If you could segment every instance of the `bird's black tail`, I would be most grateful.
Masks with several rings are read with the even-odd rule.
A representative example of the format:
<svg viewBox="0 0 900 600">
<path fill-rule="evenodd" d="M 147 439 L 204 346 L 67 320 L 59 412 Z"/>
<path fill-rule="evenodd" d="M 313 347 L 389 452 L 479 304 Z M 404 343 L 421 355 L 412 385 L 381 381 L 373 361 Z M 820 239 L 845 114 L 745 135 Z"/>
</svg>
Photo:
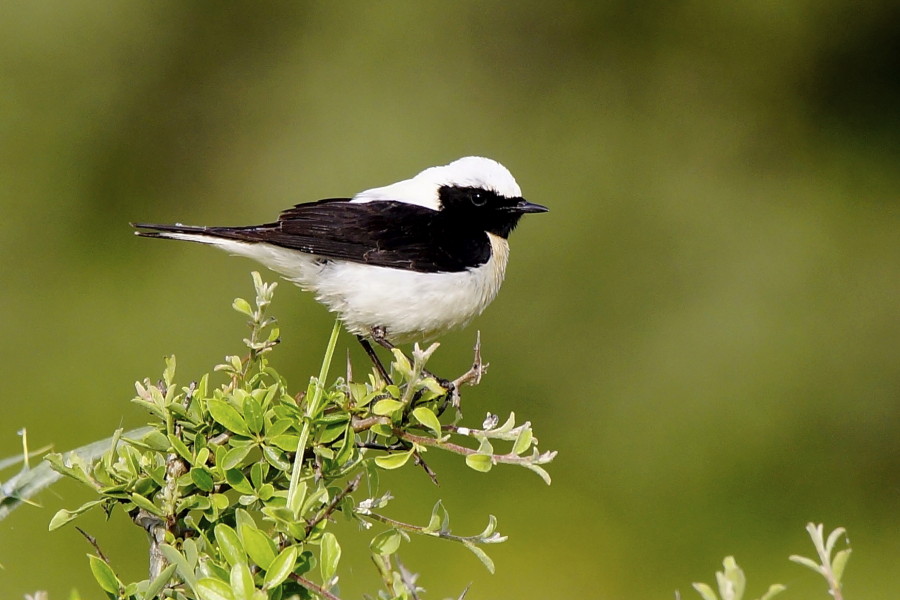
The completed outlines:
<svg viewBox="0 0 900 600">
<path fill-rule="evenodd" d="M 130 223 L 136 229 L 135 234 L 142 237 L 175 239 L 208 243 L 214 243 L 213 240 L 218 239 L 234 240 L 248 242 L 254 242 L 265 241 L 260 237 L 261 232 L 268 230 L 271 226 L 267 225 L 243 227 L 224 227 L 192 226 L 180 224 L 164 224 Z"/>
</svg>

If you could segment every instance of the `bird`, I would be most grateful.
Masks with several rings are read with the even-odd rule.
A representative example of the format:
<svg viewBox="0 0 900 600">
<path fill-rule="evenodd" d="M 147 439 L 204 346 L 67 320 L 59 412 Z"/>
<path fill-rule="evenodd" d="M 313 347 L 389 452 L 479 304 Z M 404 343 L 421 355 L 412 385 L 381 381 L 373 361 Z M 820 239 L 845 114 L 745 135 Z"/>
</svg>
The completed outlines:
<svg viewBox="0 0 900 600">
<path fill-rule="evenodd" d="M 137 236 L 196 242 L 211 245 L 235 255 L 251 258 L 315 295 L 315 299 L 340 318 L 345 329 L 356 336 L 379 367 L 368 338 L 390 349 L 396 344 L 430 340 L 468 324 L 494 300 L 503 282 L 509 257 L 508 238 L 524 214 L 547 212 L 548 207 L 525 200 L 518 184 L 508 169 L 493 159 L 469 155 L 444 165 L 427 168 L 410 179 L 356 193 L 352 198 L 331 198 L 299 204 L 282 212 L 275 222 L 258 225 L 232 227 L 173 224 L 132 223 Z"/>
</svg>

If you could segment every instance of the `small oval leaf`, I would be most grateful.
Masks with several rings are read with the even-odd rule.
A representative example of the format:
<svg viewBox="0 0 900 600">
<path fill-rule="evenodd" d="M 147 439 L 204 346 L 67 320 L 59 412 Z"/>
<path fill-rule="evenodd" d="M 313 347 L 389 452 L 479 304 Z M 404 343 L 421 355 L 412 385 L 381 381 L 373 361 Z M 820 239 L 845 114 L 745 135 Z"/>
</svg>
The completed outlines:
<svg viewBox="0 0 900 600">
<path fill-rule="evenodd" d="M 255 564 L 264 569 L 267 570 L 275 558 L 275 547 L 271 540 L 261 531 L 251 525 L 245 523 L 240 525 L 239 529 L 243 544 L 245 550 Z"/>
<path fill-rule="evenodd" d="M 211 492 L 214 487 L 214 483 L 211 472 L 205 468 L 197 467 L 190 470 L 191 479 L 197 487 L 199 489 L 205 492 Z"/>
<path fill-rule="evenodd" d="M 266 572 L 264 580 L 264 588 L 269 589 L 279 585 L 284 582 L 293 570 L 299 553 L 298 547 L 294 546 L 290 546 L 282 551 L 272 562 Z"/>
<path fill-rule="evenodd" d="M 239 562 L 232 566 L 230 577 L 231 590 L 234 596 L 235 600 L 253 600 L 254 593 L 256 589 L 248 564 L 245 562 Z"/>
<path fill-rule="evenodd" d="M 467 455 L 465 460 L 467 465 L 474 470 L 481 472 L 489 472 L 493 466 L 492 457 L 488 455 L 480 454 L 473 454 L 471 455 Z"/>
<path fill-rule="evenodd" d="M 379 416 L 388 416 L 400 409 L 404 408 L 405 405 L 401 402 L 397 400 L 387 398 L 378 401 L 372 408 L 373 413 Z"/>
<path fill-rule="evenodd" d="M 111 567 L 104 561 L 98 557 L 93 555 L 88 555 L 90 564 L 90 568 L 95 579 L 101 588 L 105 591 L 111 594 L 118 595 L 121 584 Z"/>
<path fill-rule="evenodd" d="M 409 459 L 412 453 L 412 449 L 410 451 L 379 456 L 374 459 L 375 464 L 383 469 L 392 470 L 404 466 Z"/>
<path fill-rule="evenodd" d="M 201 600 L 236 600 L 230 588 L 229 584 L 221 580 L 212 578 L 203 578 L 196 582 L 196 592 Z"/>
<path fill-rule="evenodd" d="M 240 435 L 247 436 L 251 435 L 246 423 L 237 410 L 225 401 L 217 398 L 211 398 L 207 400 L 207 407 L 214 420 L 229 430 Z"/>
<path fill-rule="evenodd" d="M 238 536 L 234 529 L 224 523 L 220 523 L 215 526 L 214 533 L 216 541 L 223 556 L 230 566 L 245 561 L 246 554 Z"/>
<path fill-rule="evenodd" d="M 330 532 L 326 532 L 322 536 L 320 543 L 320 565 L 322 577 L 326 583 L 335 575 L 341 555 L 341 548 L 335 535 Z"/>
<path fill-rule="evenodd" d="M 375 536 L 370 543 L 370 549 L 375 553 L 383 556 L 393 554 L 397 551 L 402 540 L 400 532 L 396 529 L 390 529 Z"/>
<path fill-rule="evenodd" d="M 441 424 L 438 418 L 430 408 L 424 406 L 420 406 L 411 411 L 414 418 L 437 435 L 440 435 L 441 431 Z"/>
</svg>

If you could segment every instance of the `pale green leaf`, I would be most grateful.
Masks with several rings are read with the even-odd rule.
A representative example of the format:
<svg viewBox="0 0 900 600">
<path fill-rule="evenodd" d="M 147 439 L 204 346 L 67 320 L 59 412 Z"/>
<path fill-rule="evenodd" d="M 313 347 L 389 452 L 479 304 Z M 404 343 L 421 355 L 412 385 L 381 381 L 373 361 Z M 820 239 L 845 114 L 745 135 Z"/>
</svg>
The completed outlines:
<svg viewBox="0 0 900 600">
<path fill-rule="evenodd" d="M 148 499 L 136 493 L 131 493 L 131 501 L 137 506 L 156 516 L 163 517 L 165 516 L 163 511 Z"/>
<path fill-rule="evenodd" d="M 156 600 L 162 590 L 170 581 L 177 568 L 177 564 L 170 564 L 164 568 L 154 580 L 149 583 L 143 594 L 144 600 Z"/>
<path fill-rule="evenodd" d="M 372 552 L 381 555 L 387 555 L 394 554 L 398 549 L 402 540 L 401 533 L 396 529 L 390 529 L 380 533 L 373 538 L 370 543 L 370 548 Z"/>
<path fill-rule="evenodd" d="M 162 544 L 160 547 L 161 552 L 168 562 L 177 566 L 178 574 L 192 589 L 196 589 L 196 580 L 194 572 L 186 558 L 175 548 L 167 544 Z"/>
<path fill-rule="evenodd" d="M 786 586 L 779 584 L 774 584 L 769 587 L 767 592 L 759 600 L 769 600 L 786 589 Z"/>
<path fill-rule="evenodd" d="M 266 589 L 270 589 L 279 585 L 284 582 L 294 569 L 299 553 L 298 547 L 294 546 L 290 546 L 282 551 L 272 562 L 266 572 L 264 580 L 264 585 Z"/>
<path fill-rule="evenodd" d="M 836 554 L 832 562 L 832 571 L 836 582 L 840 583 L 843 572 L 852 549 L 847 548 L 836 553 Z"/>
<path fill-rule="evenodd" d="M 374 459 L 376 465 L 384 469 L 390 470 L 399 468 L 405 465 L 412 454 L 412 449 L 410 451 L 379 456 Z"/>
<path fill-rule="evenodd" d="M 835 545 L 841 536 L 846 533 L 844 527 L 839 527 L 832 531 L 829 535 L 825 547 L 826 555 L 830 557 L 833 551 Z"/>
<path fill-rule="evenodd" d="M 320 542 L 320 562 L 321 574 L 324 581 L 327 582 L 335 575 L 341 555 L 341 548 L 335 535 L 330 532 L 327 532 L 322 535 Z"/>
<path fill-rule="evenodd" d="M 234 596 L 235 600 L 253 600 L 254 593 L 256 589 L 248 564 L 245 562 L 238 562 L 232 566 L 230 577 L 231 590 Z"/>
<path fill-rule="evenodd" d="M 220 523 L 215 526 L 214 532 L 215 538 L 222 555 L 230 565 L 234 565 L 244 561 L 246 556 L 245 552 L 238 536 L 234 529 L 224 523 Z"/>
<path fill-rule="evenodd" d="M 473 454 L 471 455 L 467 455 L 465 460 L 467 465 L 474 470 L 481 472 L 487 472 L 491 470 L 493 466 L 492 456 L 481 454 Z"/>
<path fill-rule="evenodd" d="M 815 572 L 820 574 L 824 574 L 823 573 L 821 566 L 817 563 L 811 559 L 802 556 L 796 555 L 791 555 L 789 558 L 791 561 L 809 568 Z"/>
<path fill-rule="evenodd" d="M 210 398 L 207 402 L 208 409 L 214 420 L 233 432 L 245 436 L 250 436 L 250 432 L 245 421 L 234 407 L 223 400 L 215 398 Z"/>
<path fill-rule="evenodd" d="M 423 406 L 415 408 L 412 412 L 412 416 L 423 425 L 439 436 L 441 432 L 441 424 L 438 418 L 430 408 Z"/>
<path fill-rule="evenodd" d="M 207 577 L 197 581 L 195 588 L 200 600 L 236 600 L 228 583 L 221 580 Z"/>
<path fill-rule="evenodd" d="M 267 570 L 275 558 L 275 546 L 268 536 L 254 526 L 243 522 L 239 527 L 240 536 L 245 550 L 255 564 Z"/>
<path fill-rule="evenodd" d="M 88 555 L 90 564 L 90 568 L 95 579 L 101 588 L 107 592 L 118 596 L 121 583 L 110 566 L 99 557 L 92 555 Z"/>
<path fill-rule="evenodd" d="M 520 431 L 513 445 L 513 452 L 518 455 L 520 455 L 527 451 L 531 446 L 533 439 L 533 431 L 527 427 Z"/>
<path fill-rule="evenodd" d="M 70 522 L 86 511 L 102 503 L 102 500 L 94 500 L 86 503 L 74 510 L 70 510 L 62 509 L 58 511 L 51 520 L 49 526 L 49 531 L 53 531 Z"/>
<path fill-rule="evenodd" d="M 701 596 L 705 600 L 718 600 L 718 599 L 713 589 L 708 585 L 704 583 L 692 583 L 694 588 Z"/>
<path fill-rule="evenodd" d="M 225 452 L 222 462 L 218 466 L 227 471 L 228 470 L 233 469 L 241 465 L 244 460 L 253 448 L 252 444 L 233 448 Z"/>
<path fill-rule="evenodd" d="M 195 467 L 190 470 L 190 477 L 198 489 L 205 492 L 211 492 L 214 487 L 214 482 L 210 471 L 202 467 Z"/>
<path fill-rule="evenodd" d="M 259 402 L 251 396 L 247 396 L 243 402 L 243 409 L 245 422 L 250 431 L 255 434 L 260 432 L 264 425 L 264 418 L 262 408 Z"/>
<path fill-rule="evenodd" d="M 235 298 L 232 305 L 233 309 L 252 318 L 253 314 L 253 310 L 249 302 L 242 298 Z"/>
<path fill-rule="evenodd" d="M 372 408 L 373 413 L 380 416 L 388 416 L 400 409 L 404 408 L 405 405 L 400 401 L 387 398 L 378 401 Z"/>
<path fill-rule="evenodd" d="M 471 551 L 484 565 L 492 575 L 495 571 L 494 564 L 491 558 L 480 548 L 467 540 L 463 540 L 463 545 Z"/>
</svg>

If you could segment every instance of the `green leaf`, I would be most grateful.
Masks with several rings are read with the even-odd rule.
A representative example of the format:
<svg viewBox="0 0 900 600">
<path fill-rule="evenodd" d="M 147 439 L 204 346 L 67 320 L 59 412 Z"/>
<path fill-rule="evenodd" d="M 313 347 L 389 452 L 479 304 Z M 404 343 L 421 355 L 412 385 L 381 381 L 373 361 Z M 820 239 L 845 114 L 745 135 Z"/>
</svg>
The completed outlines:
<svg viewBox="0 0 900 600">
<path fill-rule="evenodd" d="M 836 553 L 836 554 L 832 562 L 832 571 L 836 582 L 840 583 L 843 572 L 850 555 L 851 549 L 847 548 Z"/>
<path fill-rule="evenodd" d="M 251 435 L 246 423 L 237 410 L 225 401 L 217 398 L 210 398 L 207 402 L 208 409 L 214 420 L 233 432 L 248 437 Z"/>
<path fill-rule="evenodd" d="M 232 448 L 224 454 L 222 461 L 219 465 L 222 469 L 227 470 L 233 469 L 241 465 L 247 456 L 254 447 L 250 445 L 249 445 Z"/>
<path fill-rule="evenodd" d="M 759 600 L 769 600 L 786 589 L 786 586 L 779 584 L 774 584 L 769 587 L 767 592 Z"/>
<path fill-rule="evenodd" d="M 426 531 L 431 532 L 447 531 L 449 528 L 449 514 L 443 505 L 441 500 L 438 500 L 434 506 L 431 515 Z"/>
<path fill-rule="evenodd" d="M 167 451 L 170 447 L 170 446 L 167 436 L 160 431 L 155 429 L 153 429 L 144 436 L 140 441 L 144 443 L 147 446 L 155 450 L 163 452 Z M 133 440 L 125 440 L 131 443 L 133 443 Z"/>
<path fill-rule="evenodd" d="M 211 472 L 205 468 L 199 467 L 190 469 L 190 473 L 191 479 L 197 487 L 199 489 L 205 492 L 211 492 L 214 487 L 214 483 Z"/>
<path fill-rule="evenodd" d="M 196 589 L 196 580 L 193 569 L 185 557 L 175 548 L 167 544 L 162 544 L 159 549 L 169 563 L 176 565 L 179 575 L 192 589 Z"/>
<path fill-rule="evenodd" d="M 251 572 L 246 562 L 239 562 L 231 567 L 230 580 L 231 587 L 235 600 L 253 600 L 254 593 L 256 590 Z"/>
<path fill-rule="evenodd" d="M 99 585 L 104 591 L 117 596 L 121 586 L 121 583 L 110 566 L 100 558 L 94 555 L 88 555 L 90 564 L 90 568 L 95 579 Z"/>
<path fill-rule="evenodd" d="M 132 493 L 130 499 L 135 505 L 158 517 L 164 517 L 164 512 L 158 507 L 145 497 L 135 493 Z"/>
<path fill-rule="evenodd" d="M 326 584 L 335 575 L 341 555 L 341 548 L 335 535 L 330 532 L 325 532 L 320 541 L 320 567 L 323 580 Z"/>
<path fill-rule="evenodd" d="M 295 518 L 299 517 L 308 489 L 307 483 L 301 480 L 296 487 L 295 493 L 290 498 L 291 501 L 287 508 Z"/>
<path fill-rule="evenodd" d="M 253 494 L 253 489 L 249 482 L 240 470 L 236 469 L 230 469 L 225 472 L 225 478 L 227 483 L 236 491 L 242 494 Z"/>
<path fill-rule="evenodd" d="M 264 585 L 265 589 L 270 589 L 284 582 L 293 570 L 298 557 L 299 551 L 298 547 L 294 546 L 290 546 L 282 551 L 272 562 L 266 572 L 264 580 Z"/>
<path fill-rule="evenodd" d="M 513 452 L 518 455 L 520 455 L 528 450 L 531 446 L 533 439 L 533 431 L 527 427 L 520 431 L 513 445 Z"/>
<path fill-rule="evenodd" d="M 440 436 L 441 432 L 441 424 L 438 418 L 430 408 L 423 406 L 415 408 L 412 412 L 412 416 L 423 425 L 432 431 L 437 435 Z"/>
<path fill-rule="evenodd" d="M 789 560 L 796 563 L 807 567 L 815 572 L 820 574 L 824 574 L 824 573 L 821 567 L 818 563 L 811 559 L 803 556 L 795 555 L 789 556 Z"/>
<path fill-rule="evenodd" d="M 493 466 L 492 456 L 480 454 L 473 454 L 471 455 L 467 455 L 465 460 L 467 465 L 474 470 L 481 472 L 487 472 L 491 470 Z"/>
<path fill-rule="evenodd" d="M 184 443 L 184 442 L 172 433 L 167 436 L 172 448 L 185 460 L 192 464 L 194 463 L 194 458 L 191 452 Z"/>
<path fill-rule="evenodd" d="M 693 583 L 692 585 L 696 591 L 700 594 L 703 600 L 718 600 L 718 599 L 713 589 L 708 585 L 704 583 Z"/>
<path fill-rule="evenodd" d="M 467 540 L 463 540 L 462 542 L 464 546 L 470 550 L 484 565 L 492 575 L 495 571 L 494 564 L 491 558 L 480 548 L 473 543 Z"/>
<path fill-rule="evenodd" d="M 144 600 L 156 600 L 162 590 L 170 581 L 177 568 L 177 564 L 170 564 L 164 568 L 154 580 L 149 583 L 143 594 Z"/>
<path fill-rule="evenodd" d="M 398 348 L 393 348 L 392 353 L 394 356 L 394 360 L 392 366 L 396 370 L 403 375 L 406 380 L 410 379 L 412 375 L 412 366 L 403 352 Z"/>
<path fill-rule="evenodd" d="M 266 570 L 268 569 L 275 558 L 275 546 L 268 536 L 254 526 L 243 522 L 239 527 L 240 536 L 243 542 L 243 546 L 247 553 L 255 564 Z"/>
<path fill-rule="evenodd" d="M 390 529 L 377 535 L 371 540 L 370 545 L 371 551 L 382 556 L 387 555 L 394 554 L 398 549 L 402 540 L 401 533 L 396 529 Z"/>
<path fill-rule="evenodd" d="M 235 298 L 232 305 L 233 309 L 247 316 L 252 318 L 253 314 L 253 310 L 249 302 L 242 298 Z"/>
<path fill-rule="evenodd" d="M 247 426 L 251 432 L 255 434 L 260 432 L 263 428 L 264 424 L 264 418 L 262 408 L 259 402 L 251 396 L 247 396 L 243 402 L 243 407 L 244 417 Z"/>
<path fill-rule="evenodd" d="M 70 510 L 62 509 L 58 511 L 51 520 L 49 526 L 49 531 L 53 531 L 61 527 L 70 522 L 86 511 L 103 502 L 103 500 L 94 500 L 86 503 L 74 510 Z"/>
<path fill-rule="evenodd" d="M 540 466 L 531 464 L 524 464 L 525 467 L 539 475 L 547 485 L 551 485 L 551 478 L 548 472 Z"/>
<path fill-rule="evenodd" d="M 401 409 L 405 406 L 402 402 L 388 398 L 377 401 L 371 410 L 375 415 L 382 416 L 388 416 Z"/>
<path fill-rule="evenodd" d="M 374 461 L 376 465 L 384 469 L 390 470 L 400 468 L 406 464 L 413 452 L 412 449 L 406 452 L 396 453 L 375 457 Z"/>
<path fill-rule="evenodd" d="M 214 533 L 215 539 L 224 558 L 230 565 L 234 565 L 245 560 L 246 554 L 237 533 L 229 525 L 220 523 L 215 526 Z"/>
<path fill-rule="evenodd" d="M 201 600 L 236 600 L 232 592 L 228 583 L 221 580 L 207 577 L 199 580 L 196 584 L 196 592 Z"/>
<path fill-rule="evenodd" d="M 269 438 L 268 442 L 272 445 L 289 452 L 295 452 L 299 442 L 299 436 L 295 434 L 291 434 L 283 433 Z"/>
</svg>

